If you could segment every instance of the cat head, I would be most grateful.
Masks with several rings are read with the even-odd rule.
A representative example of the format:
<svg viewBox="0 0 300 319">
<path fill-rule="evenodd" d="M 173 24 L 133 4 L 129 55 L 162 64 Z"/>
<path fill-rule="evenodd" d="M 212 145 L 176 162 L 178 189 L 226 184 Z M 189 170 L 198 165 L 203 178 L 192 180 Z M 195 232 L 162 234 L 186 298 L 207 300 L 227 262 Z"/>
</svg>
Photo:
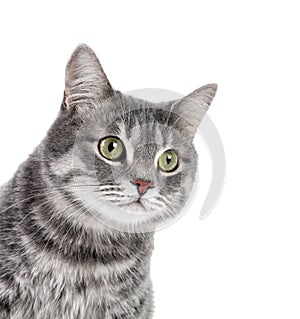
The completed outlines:
<svg viewBox="0 0 300 319">
<path fill-rule="evenodd" d="M 85 212 L 83 223 L 93 220 L 92 225 L 100 224 L 126 231 L 151 231 L 177 217 L 186 204 L 194 184 L 197 167 L 197 154 L 193 145 L 193 141 L 197 128 L 215 96 L 217 85 L 211 84 L 201 87 L 180 100 L 157 103 L 141 100 L 114 90 L 107 78 L 94 52 L 85 45 L 80 45 L 74 52 L 67 66 L 64 98 L 61 111 L 56 121 L 50 130 L 44 147 L 49 173 L 52 177 L 51 186 L 63 188 L 74 202 L 80 202 Z"/>
</svg>

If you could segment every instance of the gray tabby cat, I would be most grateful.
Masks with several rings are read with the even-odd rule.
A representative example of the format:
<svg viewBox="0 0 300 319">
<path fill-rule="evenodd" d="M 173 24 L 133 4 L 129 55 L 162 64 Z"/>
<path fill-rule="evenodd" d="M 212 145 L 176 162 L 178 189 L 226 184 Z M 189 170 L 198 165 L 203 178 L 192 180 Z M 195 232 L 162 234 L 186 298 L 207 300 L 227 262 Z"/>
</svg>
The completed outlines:
<svg viewBox="0 0 300 319">
<path fill-rule="evenodd" d="M 153 248 L 154 229 L 178 216 L 185 204 L 192 187 L 197 166 L 197 156 L 192 142 L 196 129 L 208 108 L 216 92 L 217 86 L 213 84 L 202 87 L 181 100 L 155 104 L 122 94 L 112 88 L 94 52 L 85 45 L 80 45 L 74 52 L 66 68 L 66 85 L 63 103 L 56 120 L 41 143 L 20 167 L 12 179 L 0 189 L 0 318 L 29 319 L 78 319 L 83 318 L 94 319 L 147 319 L 152 318 L 153 302 L 150 273 L 150 259 Z"/>
</svg>

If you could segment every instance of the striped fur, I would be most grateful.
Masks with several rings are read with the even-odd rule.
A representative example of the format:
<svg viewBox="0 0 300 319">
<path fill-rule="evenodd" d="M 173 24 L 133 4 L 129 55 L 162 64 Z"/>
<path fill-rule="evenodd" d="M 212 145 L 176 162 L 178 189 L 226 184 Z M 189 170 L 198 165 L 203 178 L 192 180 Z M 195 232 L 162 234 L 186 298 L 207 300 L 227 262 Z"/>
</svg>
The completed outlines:
<svg viewBox="0 0 300 319">
<path fill-rule="evenodd" d="M 48 319 L 148 319 L 152 318 L 153 308 L 152 286 L 150 278 L 150 260 L 153 247 L 153 234 L 156 228 L 169 222 L 179 215 L 186 202 L 192 187 L 197 166 L 197 155 L 192 144 L 195 127 L 201 120 L 214 95 L 216 86 L 210 85 L 183 100 L 156 104 L 126 96 L 112 89 L 94 53 L 83 44 L 75 50 L 67 67 L 65 96 L 60 113 L 45 138 L 28 159 L 20 167 L 12 179 L 0 189 L 0 319 Z M 111 163 L 100 156 L 97 147 L 99 139 L 112 134 L 121 138 L 126 149 L 126 157 L 122 163 Z M 175 172 L 168 174 L 159 171 L 156 166 L 158 154 L 169 148 L 176 149 L 181 163 Z M 131 181 L 136 178 L 151 179 L 155 185 L 140 201 L 141 205 L 131 203 L 140 197 Z M 184 117 L 184 110 L 188 106 L 189 114 Z M 195 102 L 194 112 L 191 106 L 191 99 Z"/>
</svg>

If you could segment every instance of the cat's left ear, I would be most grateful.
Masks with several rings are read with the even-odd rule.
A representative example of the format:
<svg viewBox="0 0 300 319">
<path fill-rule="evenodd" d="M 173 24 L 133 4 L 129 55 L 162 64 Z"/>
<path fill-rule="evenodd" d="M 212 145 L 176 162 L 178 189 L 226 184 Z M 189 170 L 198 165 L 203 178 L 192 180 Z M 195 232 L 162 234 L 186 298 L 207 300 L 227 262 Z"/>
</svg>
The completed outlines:
<svg viewBox="0 0 300 319">
<path fill-rule="evenodd" d="M 79 108 L 86 104 L 89 98 L 96 98 L 101 100 L 105 100 L 113 95 L 114 91 L 106 76 L 94 51 L 84 44 L 80 44 L 74 51 L 66 67 L 64 100 L 63 107 L 70 111 L 76 110 L 80 112 Z"/>
<path fill-rule="evenodd" d="M 193 138 L 200 123 L 208 109 L 216 93 L 217 89 L 217 84 L 208 84 L 192 92 L 192 93 L 176 102 L 172 106 L 171 111 L 175 113 L 185 120 L 187 125 L 184 127 L 187 131 L 191 138 Z"/>
</svg>

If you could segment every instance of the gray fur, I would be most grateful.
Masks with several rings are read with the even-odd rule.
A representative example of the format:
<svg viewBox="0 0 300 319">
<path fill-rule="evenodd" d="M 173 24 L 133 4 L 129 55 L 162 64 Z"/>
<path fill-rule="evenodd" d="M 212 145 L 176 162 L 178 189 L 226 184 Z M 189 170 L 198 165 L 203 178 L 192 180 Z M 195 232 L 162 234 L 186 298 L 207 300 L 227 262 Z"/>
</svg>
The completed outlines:
<svg viewBox="0 0 300 319">
<path fill-rule="evenodd" d="M 197 156 L 192 143 L 193 136 L 216 91 L 216 85 L 210 85 L 199 89 L 183 100 L 156 104 L 130 97 L 113 90 L 103 71 L 95 54 L 86 45 L 80 45 L 74 52 L 67 66 L 65 96 L 60 112 L 45 138 L 32 154 L 19 168 L 14 177 L 0 189 L 0 319 L 12 318 L 17 319 L 79 319 L 83 318 L 96 319 L 147 319 L 152 318 L 153 307 L 152 286 L 150 278 L 150 259 L 153 248 L 153 233 L 156 227 L 178 216 L 187 199 L 192 186 L 197 165 Z M 108 135 L 121 136 L 126 148 L 126 159 L 121 163 L 110 163 L 99 156 L 97 146 L 99 139 Z M 155 165 L 157 154 L 162 149 L 171 147 L 178 152 L 180 166 L 178 170 L 170 174 L 160 172 Z M 138 198 L 137 188 L 130 181 L 137 178 L 153 180 L 155 187 L 149 190 L 141 200 L 142 204 L 138 209 L 130 203 Z"/>
</svg>

